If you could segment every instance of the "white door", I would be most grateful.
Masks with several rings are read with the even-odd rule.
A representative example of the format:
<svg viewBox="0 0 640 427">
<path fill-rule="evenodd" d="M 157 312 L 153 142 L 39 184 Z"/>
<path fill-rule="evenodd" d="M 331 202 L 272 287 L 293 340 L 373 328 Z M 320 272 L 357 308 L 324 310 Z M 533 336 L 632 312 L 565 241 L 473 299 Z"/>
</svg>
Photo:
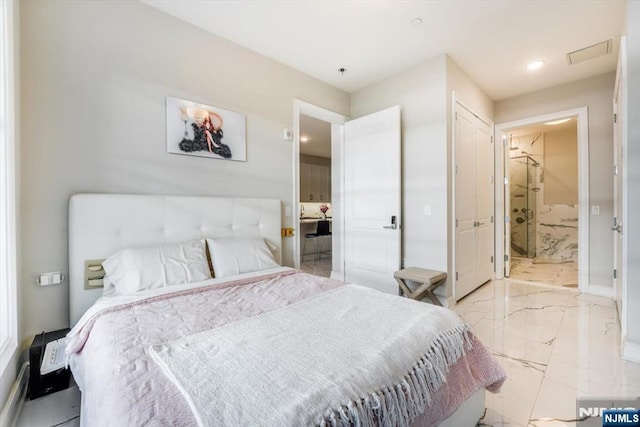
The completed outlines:
<svg viewBox="0 0 640 427">
<path fill-rule="evenodd" d="M 397 106 L 347 122 L 344 128 L 345 177 L 344 181 L 345 225 L 345 280 L 397 295 L 397 284 L 393 276 L 394 272 L 400 269 L 401 247 L 400 221 L 401 217 L 401 185 L 400 181 L 401 151 L 400 107 Z"/>
<path fill-rule="evenodd" d="M 491 279 L 493 267 L 493 150 L 491 126 L 484 122 L 460 104 L 456 104 L 455 125 L 455 140 L 456 176 L 455 180 L 456 214 L 456 268 L 455 297 L 457 301 Z"/>
</svg>

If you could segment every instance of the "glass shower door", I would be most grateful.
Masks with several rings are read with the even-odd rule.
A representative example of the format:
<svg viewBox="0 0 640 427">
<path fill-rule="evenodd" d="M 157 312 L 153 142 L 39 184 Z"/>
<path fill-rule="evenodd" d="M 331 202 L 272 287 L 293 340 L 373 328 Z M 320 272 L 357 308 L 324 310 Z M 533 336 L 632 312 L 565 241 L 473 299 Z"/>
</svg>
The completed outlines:
<svg viewBox="0 0 640 427">
<path fill-rule="evenodd" d="M 537 188 L 534 187 L 535 179 L 535 172 L 534 161 L 527 156 L 511 157 L 509 168 L 510 175 L 511 229 L 511 250 L 512 256 L 517 256 L 530 258 L 534 258 L 536 254 L 535 245 L 536 237 L 535 216 L 536 198 Z"/>
</svg>

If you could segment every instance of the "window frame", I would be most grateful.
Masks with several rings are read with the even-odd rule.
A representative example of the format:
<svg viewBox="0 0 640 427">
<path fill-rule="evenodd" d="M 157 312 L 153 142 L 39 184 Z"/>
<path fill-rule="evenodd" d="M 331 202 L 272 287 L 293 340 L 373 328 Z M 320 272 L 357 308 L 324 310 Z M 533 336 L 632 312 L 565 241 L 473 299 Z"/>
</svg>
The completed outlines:
<svg viewBox="0 0 640 427">
<path fill-rule="evenodd" d="M 0 144 L 0 375 L 4 374 L 7 367 L 13 358 L 18 347 L 17 250 L 17 179 L 16 112 L 17 106 L 15 94 L 16 39 L 15 41 L 16 1 L 0 1 L 0 65 Z"/>
</svg>

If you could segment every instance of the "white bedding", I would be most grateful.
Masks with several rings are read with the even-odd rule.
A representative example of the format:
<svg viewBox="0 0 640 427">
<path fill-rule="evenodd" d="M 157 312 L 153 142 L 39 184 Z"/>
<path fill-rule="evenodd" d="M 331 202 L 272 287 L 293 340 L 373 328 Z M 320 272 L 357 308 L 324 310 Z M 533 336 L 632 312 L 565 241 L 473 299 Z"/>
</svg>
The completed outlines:
<svg viewBox="0 0 640 427">
<path fill-rule="evenodd" d="M 67 356 L 74 374 L 74 379 L 82 391 L 83 389 L 82 379 L 86 377 L 84 370 L 85 368 L 82 362 L 82 358 L 74 357 L 78 347 L 79 339 L 78 335 L 86 323 L 102 311 L 159 296 L 191 289 L 195 289 L 218 284 L 219 285 L 240 280 L 248 279 L 265 275 L 295 270 L 288 267 L 278 267 L 269 269 L 241 274 L 222 278 L 214 278 L 199 282 L 176 285 L 159 288 L 151 289 L 133 294 L 121 295 L 112 294 L 100 297 L 85 313 L 71 330 L 67 336 L 69 338 L 66 350 Z"/>
<path fill-rule="evenodd" d="M 145 291 L 136 295 L 103 297 L 87 312 L 69 334 L 68 354 L 71 368 L 82 392 L 82 425 L 91 426 L 145 425 L 150 426 L 178 425 L 185 426 L 197 425 L 196 419 L 185 399 L 176 386 L 164 376 L 149 354 L 149 348 L 231 324 L 243 319 L 254 318 L 342 286 L 341 282 L 320 278 L 285 268 L 277 268 L 267 271 L 257 272 L 221 279 L 213 279 L 190 285 L 179 285 Z M 434 425 L 447 417 L 468 397 L 483 387 L 499 388 L 505 374 L 478 341 L 472 336 L 473 347 L 450 367 L 446 382 L 433 394 L 430 408 L 413 421 L 415 425 Z M 233 402 L 216 401 L 211 404 L 234 406 Z M 377 318 L 371 318 L 371 328 L 375 328 Z M 318 350 L 310 348 L 308 353 L 312 354 Z"/>
<path fill-rule="evenodd" d="M 406 425 L 423 411 L 433 392 L 441 386 L 449 369 L 471 346 L 467 327 L 455 313 L 449 310 L 386 294 L 356 285 L 345 285 L 267 313 L 152 347 L 149 353 L 186 398 L 200 426 L 239 425 L 297 426 L 333 424 L 342 419 L 350 424 L 373 427 L 386 420 L 395 420 L 398 425 Z M 233 402 L 233 410 L 227 405 L 211 405 L 213 401 Z"/>
</svg>

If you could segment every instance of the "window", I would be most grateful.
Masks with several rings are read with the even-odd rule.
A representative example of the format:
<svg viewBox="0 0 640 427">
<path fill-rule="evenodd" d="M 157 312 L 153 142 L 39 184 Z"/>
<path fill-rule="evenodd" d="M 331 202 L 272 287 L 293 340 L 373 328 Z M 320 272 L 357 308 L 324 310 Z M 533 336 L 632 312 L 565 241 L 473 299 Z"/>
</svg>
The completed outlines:
<svg viewBox="0 0 640 427">
<path fill-rule="evenodd" d="M 4 371 L 17 347 L 17 295 L 16 230 L 16 146 L 15 142 L 14 61 L 14 2 L 6 1 L 0 1 L 0 376 Z"/>
</svg>

